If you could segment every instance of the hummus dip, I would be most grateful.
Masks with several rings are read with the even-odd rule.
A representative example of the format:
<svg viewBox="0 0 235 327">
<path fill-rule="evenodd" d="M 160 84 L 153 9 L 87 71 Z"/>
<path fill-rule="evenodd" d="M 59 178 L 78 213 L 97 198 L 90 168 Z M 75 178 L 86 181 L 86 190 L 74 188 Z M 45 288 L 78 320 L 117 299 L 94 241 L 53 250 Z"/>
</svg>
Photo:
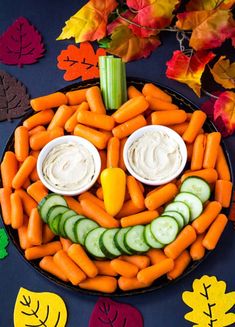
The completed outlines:
<svg viewBox="0 0 235 327">
<path fill-rule="evenodd" d="M 92 179 L 95 173 L 95 166 L 93 157 L 91 154 L 83 145 L 71 142 L 57 145 L 52 150 L 46 157 L 43 162 L 42 167 L 42 172 L 47 182 L 51 185 L 59 190 L 73 191 L 81 188 L 87 185 Z"/>
<path fill-rule="evenodd" d="M 144 179 L 151 180 L 162 180 L 176 173 L 180 166 L 182 161 L 182 156 L 180 150 L 179 144 L 166 133 L 154 131 L 155 132 L 147 132 L 134 141 L 129 148 L 128 153 L 128 160 L 130 165 L 134 172 Z"/>
</svg>

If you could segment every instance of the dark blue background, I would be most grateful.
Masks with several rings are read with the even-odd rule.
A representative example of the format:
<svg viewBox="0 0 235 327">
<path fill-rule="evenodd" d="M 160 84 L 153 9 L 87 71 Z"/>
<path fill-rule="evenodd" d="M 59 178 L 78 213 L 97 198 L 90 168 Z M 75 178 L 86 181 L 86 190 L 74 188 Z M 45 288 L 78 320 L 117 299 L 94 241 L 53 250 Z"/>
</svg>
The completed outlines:
<svg viewBox="0 0 235 327">
<path fill-rule="evenodd" d="M 62 49 L 74 41 L 58 41 L 54 40 L 60 33 L 65 21 L 78 10 L 85 1 L 66 0 L 42 0 L 38 1 L 22 0 L 1 0 L 0 19 L 0 35 L 20 16 L 28 18 L 37 28 L 43 36 L 46 48 L 45 56 L 37 64 L 27 65 L 22 68 L 15 66 L 8 66 L 0 64 L 0 68 L 15 76 L 25 84 L 31 96 L 35 97 L 49 93 L 68 85 L 63 79 L 63 72 L 56 67 L 57 57 Z M 123 298 L 118 300 L 132 304 L 140 310 L 144 318 L 145 327 L 160 327 L 188 326 L 192 325 L 184 320 L 184 314 L 190 310 L 182 301 L 181 295 L 184 290 L 191 290 L 192 283 L 195 278 L 199 278 L 205 274 L 214 275 L 218 278 L 227 281 L 227 291 L 235 290 L 235 272 L 234 268 L 235 250 L 235 234 L 230 223 L 216 249 L 195 271 L 175 284 L 150 294 Z M 62 297 L 67 305 L 68 315 L 68 327 L 87 327 L 89 318 L 98 297 L 86 296 L 66 290 L 54 284 L 49 282 L 25 262 L 11 243 L 8 247 L 9 256 L 0 263 L 0 327 L 13 327 L 13 313 L 15 300 L 20 287 L 24 287 L 32 291 L 42 292 L 47 291 L 56 293 Z M 206 100 L 204 96 L 200 99 L 185 85 L 165 78 L 166 61 L 172 56 L 172 51 L 180 48 L 173 33 L 163 33 L 162 38 L 162 45 L 147 59 L 127 64 L 127 75 L 151 80 L 159 82 L 180 92 L 198 105 Z M 8 138 L 13 131 L 18 121 L 0 123 L 0 156 L 2 156 L 4 146 Z M 235 137 L 225 140 L 233 162 L 235 164 Z"/>
</svg>

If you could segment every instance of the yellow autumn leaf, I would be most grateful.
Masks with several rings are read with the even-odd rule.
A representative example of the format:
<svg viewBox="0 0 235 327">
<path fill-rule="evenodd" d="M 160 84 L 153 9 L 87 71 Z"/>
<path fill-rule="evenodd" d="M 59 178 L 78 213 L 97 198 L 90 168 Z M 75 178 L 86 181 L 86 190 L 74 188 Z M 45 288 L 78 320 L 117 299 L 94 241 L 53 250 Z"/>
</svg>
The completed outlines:
<svg viewBox="0 0 235 327">
<path fill-rule="evenodd" d="M 45 292 L 40 293 L 36 292 L 32 292 L 24 288 L 20 288 L 16 299 L 14 311 L 14 327 L 38 327 L 42 326 L 53 327 L 63 327 L 66 325 L 67 317 L 67 310 L 64 302 L 61 297 L 53 293 Z"/>
<path fill-rule="evenodd" d="M 185 319 L 195 324 L 192 326 L 203 327 L 222 327 L 229 326 L 235 322 L 235 313 L 228 313 L 235 303 L 235 292 L 226 293 L 226 283 L 223 281 L 218 281 L 215 276 L 210 277 L 205 275 L 200 279 L 194 280 L 193 285 L 193 292 L 186 291 L 182 294 L 182 298 L 185 304 L 192 308 L 192 311 L 186 314 Z"/>
<path fill-rule="evenodd" d="M 222 55 L 214 65 L 212 69 L 210 69 L 211 72 L 214 78 L 214 80 L 225 88 L 230 89 L 235 88 L 235 62 L 231 64 L 230 63 L 229 59 L 224 59 L 227 57 Z"/>
</svg>

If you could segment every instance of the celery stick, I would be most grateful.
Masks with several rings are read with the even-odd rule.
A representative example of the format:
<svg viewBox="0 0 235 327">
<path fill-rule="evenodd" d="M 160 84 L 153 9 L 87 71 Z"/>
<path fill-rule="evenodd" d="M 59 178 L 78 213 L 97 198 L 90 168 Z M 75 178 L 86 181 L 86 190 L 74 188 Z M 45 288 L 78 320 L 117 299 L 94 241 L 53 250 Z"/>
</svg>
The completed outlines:
<svg viewBox="0 0 235 327">
<path fill-rule="evenodd" d="M 107 56 L 106 61 L 106 74 L 107 88 L 106 93 L 107 91 L 108 105 L 108 109 L 115 109 L 114 106 L 114 97 L 115 97 L 113 85 L 113 77 L 114 75 L 113 70 L 114 72 L 113 61 L 116 59 L 109 56 Z"/>
<path fill-rule="evenodd" d="M 113 89 L 113 93 L 114 97 L 113 102 L 114 106 L 113 109 L 117 109 L 121 106 L 122 102 L 122 62 L 120 58 L 114 58 L 113 61 L 113 74 L 112 79 Z"/>
<path fill-rule="evenodd" d="M 99 63 L 100 81 L 100 87 L 102 95 L 106 109 L 108 108 L 107 88 L 106 68 L 106 56 L 100 56 L 99 59 Z"/>
<path fill-rule="evenodd" d="M 122 77 L 121 79 L 122 83 L 121 88 L 122 86 L 122 93 L 121 91 L 122 97 L 122 103 L 126 102 L 127 100 L 127 90 L 126 75 L 126 67 L 124 62 L 122 62 Z"/>
</svg>

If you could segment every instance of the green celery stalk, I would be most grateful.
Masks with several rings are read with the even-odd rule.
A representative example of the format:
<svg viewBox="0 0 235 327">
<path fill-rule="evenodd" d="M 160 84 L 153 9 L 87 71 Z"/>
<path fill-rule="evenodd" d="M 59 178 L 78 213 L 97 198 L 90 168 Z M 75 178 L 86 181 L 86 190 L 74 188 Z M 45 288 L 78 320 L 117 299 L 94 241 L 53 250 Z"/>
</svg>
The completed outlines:
<svg viewBox="0 0 235 327">
<path fill-rule="evenodd" d="M 113 74 L 112 79 L 113 87 L 113 97 L 114 95 L 113 101 L 113 105 L 114 105 L 112 109 L 117 109 L 121 106 L 122 102 L 122 60 L 119 58 L 114 58 L 113 61 Z"/>
<path fill-rule="evenodd" d="M 100 56 L 99 59 L 99 64 L 100 82 L 100 87 L 102 95 L 106 109 L 108 108 L 108 104 L 107 91 L 107 86 L 106 69 L 106 56 Z"/>
<path fill-rule="evenodd" d="M 122 103 L 126 102 L 127 100 L 127 90 L 126 75 L 126 67 L 124 62 L 122 62 L 122 79 L 121 77 L 122 85 L 121 83 L 122 90 L 121 95 L 122 93 L 122 97 L 121 99 Z"/>
<path fill-rule="evenodd" d="M 108 101 L 108 109 L 112 109 L 111 110 L 115 109 L 115 105 L 114 96 L 115 98 L 113 79 L 114 74 L 114 70 L 113 61 L 116 59 L 110 56 L 107 56 L 106 59 L 106 73 L 107 89 L 106 89 Z"/>
</svg>

